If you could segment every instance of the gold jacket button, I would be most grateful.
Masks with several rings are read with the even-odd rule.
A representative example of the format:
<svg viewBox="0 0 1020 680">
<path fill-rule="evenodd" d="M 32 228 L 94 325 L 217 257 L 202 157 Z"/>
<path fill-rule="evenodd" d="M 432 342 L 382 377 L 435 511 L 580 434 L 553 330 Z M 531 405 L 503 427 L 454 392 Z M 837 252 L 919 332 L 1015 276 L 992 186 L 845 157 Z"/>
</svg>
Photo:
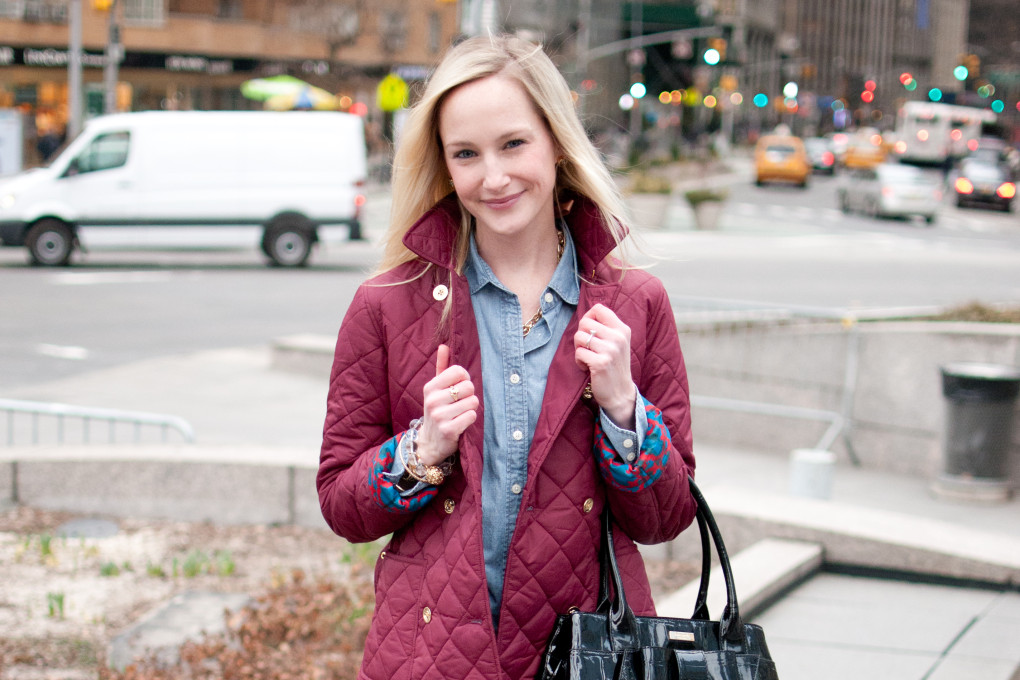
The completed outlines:
<svg viewBox="0 0 1020 680">
<path fill-rule="evenodd" d="M 455 500 L 449 498 L 444 501 L 444 509 L 447 514 L 452 514 L 455 508 Z"/>
<path fill-rule="evenodd" d="M 423 620 L 426 624 L 430 622 L 432 618 L 432 612 L 429 607 L 425 607 L 422 614 Z"/>
<path fill-rule="evenodd" d="M 449 291 L 448 286 L 441 284 L 435 287 L 433 291 L 433 296 L 435 300 L 439 301 L 443 301 L 448 297 Z"/>
<path fill-rule="evenodd" d="M 592 498 L 589 498 L 584 501 L 583 506 L 583 511 L 586 513 L 590 513 L 594 506 L 594 502 Z"/>
</svg>

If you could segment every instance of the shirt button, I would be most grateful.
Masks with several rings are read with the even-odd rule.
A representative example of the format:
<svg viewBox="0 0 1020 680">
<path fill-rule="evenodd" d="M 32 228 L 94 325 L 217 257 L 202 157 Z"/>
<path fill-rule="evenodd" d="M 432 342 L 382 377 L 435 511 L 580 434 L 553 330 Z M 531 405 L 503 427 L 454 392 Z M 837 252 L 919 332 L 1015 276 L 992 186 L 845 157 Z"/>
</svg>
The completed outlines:
<svg viewBox="0 0 1020 680">
<path fill-rule="evenodd" d="M 433 296 L 435 300 L 439 301 L 443 301 L 448 297 L 449 291 L 448 286 L 441 284 L 435 287 L 433 291 Z"/>
<path fill-rule="evenodd" d="M 512 435 L 514 440 L 515 440 L 519 441 L 523 439 L 523 432 L 520 430 L 515 430 Z"/>
<path fill-rule="evenodd" d="M 522 489 L 521 485 L 516 483 L 512 485 L 511 490 L 515 495 L 519 495 L 521 493 Z"/>
<path fill-rule="evenodd" d="M 513 384 L 517 384 L 519 383 L 521 379 L 519 375 L 517 373 L 513 373 L 510 377 L 510 382 Z"/>
<path fill-rule="evenodd" d="M 546 292 L 544 298 L 545 302 L 549 303 L 553 303 L 554 298 L 553 294 L 549 292 Z"/>
<path fill-rule="evenodd" d="M 585 513 L 590 513 L 594 506 L 594 502 L 592 498 L 589 498 L 584 501 L 582 508 Z"/>
<path fill-rule="evenodd" d="M 637 456 L 632 452 L 627 455 L 626 460 L 629 462 L 633 462 Z"/>
<path fill-rule="evenodd" d="M 432 610 L 428 607 L 423 608 L 422 616 L 423 620 L 426 624 L 430 622 L 432 618 Z"/>
<path fill-rule="evenodd" d="M 444 509 L 447 514 L 453 514 L 455 507 L 455 501 L 452 499 L 446 499 L 444 502 Z"/>
<path fill-rule="evenodd" d="M 632 448 L 634 444 L 633 440 L 629 438 L 628 438 L 624 440 L 623 445 L 626 448 Z"/>
</svg>

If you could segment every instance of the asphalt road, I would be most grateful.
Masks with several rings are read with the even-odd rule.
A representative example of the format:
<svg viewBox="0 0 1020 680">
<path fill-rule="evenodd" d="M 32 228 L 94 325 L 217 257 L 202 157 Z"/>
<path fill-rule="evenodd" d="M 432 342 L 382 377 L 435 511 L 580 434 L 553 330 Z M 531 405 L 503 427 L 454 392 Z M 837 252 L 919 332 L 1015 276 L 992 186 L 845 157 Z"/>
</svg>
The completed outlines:
<svg viewBox="0 0 1020 680">
<path fill-rule="evenodd" d="M 222 347 L 263 346 L 278 337 L 298 333 L 335 334 L 354 291 L 373 266 L 378 255 L 378 239 L 387 221 L 389 195 L 380 189 L 371 195 L 365 224 L 369 242 L 332 244 L 313 254 L 310 267 L 294 270 L 265 267 L 263 256 L 254 250 L 200 251 L 96 251 L 77 256 L 72 267 L 56 269 L 29 267 L 24 249 L 0 248 L 0 389 L 39 382 L 143 359 Z M 689 207 L 675 202 L 665 229 L 642 230 L 643 261 L 654 262 L 652 271 L 663 280 L 677 310 L 784 307 L 806 314 L 881 314 L 961 304 L 971 301 L 1020 303 L 1020 216 L 971 210 L 961 212 L 947 202 L 934 228 L 920 222 L 882 221 L 856 215 L 844 216 L 835 208 L 836 179 L 819 178 L 806 190 L 781 187 L 756 187 L 742 179 L 733 186 L 719 232 L 694 232 Z"/>
</svg>

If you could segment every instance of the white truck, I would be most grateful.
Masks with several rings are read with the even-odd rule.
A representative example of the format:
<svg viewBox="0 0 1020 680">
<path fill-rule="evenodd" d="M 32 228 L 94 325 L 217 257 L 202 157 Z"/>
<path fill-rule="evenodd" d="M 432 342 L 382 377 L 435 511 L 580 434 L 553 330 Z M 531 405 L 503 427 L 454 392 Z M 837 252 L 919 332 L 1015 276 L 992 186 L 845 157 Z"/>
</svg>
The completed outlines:
<svg viewBox="0 0 1020 680">
<path fill-rule="evenodd" d="M 367 167 L 363 122 L 358 116 L 337 112 L 176 112 L 151 111 L 96 117 L 47 167 L 34 169 L 0 181 L 0 240 L 3 246 L 27 246 L 33 264 L 67 265 L 76 246 L 86 251 L 93 245 L 124 248 L 153 247 L 260 247 L 273 265 L 303 266 L 323 232 L 356 239 L 361 237 L 360 217 Z"/>
<path fill-rule="evenodd" d="M 893 150 L 902 162 L 933 165 L 944 165 L 965 155 L 976 148 L 984 126 L 995 122 L 996 116 L 991 110 L 973 107 L 932 102 L 908 101 L 898 110 L 896 125 L 896 140 Z"/>
</svg>

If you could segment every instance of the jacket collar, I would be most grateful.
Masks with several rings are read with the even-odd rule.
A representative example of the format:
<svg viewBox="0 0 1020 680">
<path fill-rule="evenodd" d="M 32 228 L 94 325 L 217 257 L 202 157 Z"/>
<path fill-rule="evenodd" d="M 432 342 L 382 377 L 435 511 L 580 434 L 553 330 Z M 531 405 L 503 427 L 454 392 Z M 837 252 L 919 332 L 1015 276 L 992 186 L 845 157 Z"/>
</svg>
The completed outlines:
<svg viewBox="0 0 1020 680">
<path fill-rule="evenodd" d="M 455 266 L 453 249 L 461 222 L 461 209 L 455 193 L 451 193 L 442 199 L 422 216 L 408 231 L 403 238 L 404 245 L 415 254 L 427 261 L 452 270 Z M 590 199 L 580 196 L 573 200 L 573 204 L 564 218 L 573 237 L 578 254 L 581 275 L 593 275 L 598 266 L 617 245 L 600 217 L 596 206 Z M 624 234 L 628 233 L 624 226 Z"/>
</svg>

